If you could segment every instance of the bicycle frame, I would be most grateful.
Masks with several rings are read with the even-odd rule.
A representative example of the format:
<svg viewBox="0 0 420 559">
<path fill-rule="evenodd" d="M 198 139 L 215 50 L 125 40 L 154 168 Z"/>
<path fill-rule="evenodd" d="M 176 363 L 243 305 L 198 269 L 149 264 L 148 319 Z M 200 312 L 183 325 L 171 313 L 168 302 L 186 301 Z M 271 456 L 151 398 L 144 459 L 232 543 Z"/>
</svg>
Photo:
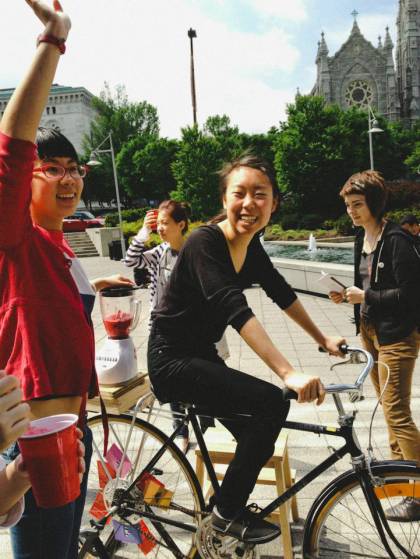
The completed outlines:
<svg viewBox="0 0 420 559">
<path fill-rule="evenodd" d="M 286 421 L 282 427 L 292 430 L 336 437 L 344 439 L 345 444 L 336 450 L 327 458 L 308 472 L 305 476 L 285 491 L 257 514 L 262 518 L 266 517 L 330 468 L 347 454 L 351 456 L 352 465 L 363 492 L 379 535 L 383 544 L 391 559 L 395 559 L 387 540 L 386 533 L 400 550 L 408 557 L 411 556 L 397 540 L 390 529 L 380 502 L 372 486 L 374 481 L 353 427 L 355 412 L 346 415 L 338 391 L 347 391 L 351 397 L 361 393 L 361 388 L 373 362 L 369 354 L 366 367 L 354 385 L 330 385 L 327 390 L 332 393 L 338 413 L 338 427 L 290 421 Z M 91 521 L 92 526 L 96 526 L 96 532 L 89 531 L 88 538 L 82 549 L 86 551 L 94 547 L 100 555 L 101 559 L 109 559 L 98 534 L 105 525 L 106 519 L 115 512 L 119 512 L 120 506 L 145 473 L 152 471 L 167 448 L 174 440 L 185 424 L 191 423 L 215 497 L 220 493 L 220 485 L 215 473 L 197 417 L 206 414 L 197 407 L 186 405 L 186 415 L 180 425 L 175 429 L 155 455 L 126 489 L 121 491 L 108 514 L 98 522 Z M 141 512 L 125 507 L 126 513 L 134 512 L 150 519 L 167 547 L 173 552 L 175 557 L 183 556 L 164 528 L 164 524 L 177 527 L 193 533 L 197 530 L 194 525 L 168 519 L 155 514 L 150 508 Z M 236 414 L 225 419 L 240 420 L 247 416 Z M 134 416 L 141 407 L 140 399 L 134 410 Z M 350 349 L 366 354 L 365 351 Z M 199 511 L 200 515 L 207 511 Z M 97 549 L 95 543 L 99 539 Z"/>
</svg>

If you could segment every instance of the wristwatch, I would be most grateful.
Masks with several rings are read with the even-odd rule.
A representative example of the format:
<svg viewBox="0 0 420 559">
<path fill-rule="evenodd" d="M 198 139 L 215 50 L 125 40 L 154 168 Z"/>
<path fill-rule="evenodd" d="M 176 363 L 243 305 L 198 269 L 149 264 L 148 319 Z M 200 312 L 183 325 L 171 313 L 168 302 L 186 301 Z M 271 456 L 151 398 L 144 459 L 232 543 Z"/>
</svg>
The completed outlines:
<svg viewBox="0 0 420 559">
<path fill-rule="evenodd" d="M 49 34 L 42 34 L 38 36 L 37 41 L 37 46 L 39 46 L 39 44 L 43 42 L 52 44 L 56 46 L 59 50 L 61 54 L 64 54 L 66 50 L 65 39 L 61 39 Z"/>
</svg>

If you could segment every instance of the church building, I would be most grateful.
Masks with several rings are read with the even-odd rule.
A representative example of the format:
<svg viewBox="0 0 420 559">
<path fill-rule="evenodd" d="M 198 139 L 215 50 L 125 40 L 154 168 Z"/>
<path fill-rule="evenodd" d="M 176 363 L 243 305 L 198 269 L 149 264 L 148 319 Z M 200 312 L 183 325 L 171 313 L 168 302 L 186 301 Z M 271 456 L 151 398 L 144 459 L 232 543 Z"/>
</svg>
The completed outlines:
<svg viewBox="0 0 420 559">
<path fill-rule="evenodd" d="M 399 7 L 397 19 L 397 42 L 394 61 L 394 46 L 387 26 L 384 41 L 380 36 L 376 47 L 364 38 L 356 20 L 357 12 L 353 11 L 354 21 L 350 36 L 334 56 L 330 57 L 324 32 L 322 33 L 316 57 L 317 71 L 317 80 L 311 94 L 324 96 L 328 103 L 338 104 L 343 110 L 352 106 L 367 109 L 369 105 L 378 113 L 392 121 L 401 120 L 409 126 L 420 117 L 420 0 L 399 0 Z"/>
</svg>

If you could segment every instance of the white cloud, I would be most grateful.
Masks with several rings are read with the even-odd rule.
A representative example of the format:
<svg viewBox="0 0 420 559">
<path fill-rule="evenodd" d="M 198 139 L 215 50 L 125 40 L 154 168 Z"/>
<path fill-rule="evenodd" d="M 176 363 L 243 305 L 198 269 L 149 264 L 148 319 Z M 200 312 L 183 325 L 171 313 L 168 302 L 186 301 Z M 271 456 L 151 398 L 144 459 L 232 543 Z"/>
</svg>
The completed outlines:
<svg viewBox="0 0 420 559">
<path fill-rule="evenodd" d="M 247 0 L 261 16 L 275 17 L 281 20 L 287 20 L 296 22 L 300 22 L 306 20 L 308 16 L 306 5 L 304 0 Z"/>
<path fill-rule="evenodd" d="M 158 107 L 162 134 L 174 137 L 179 135 L 179 129 L 192 121 L 189 68 L 189 41 L 186 33 L 189 27 L 196 28 L 198 37 L 194 41 L 198 108 L 200 123 L 210 114 L 227 113 L 243 131 L 262 131 L 275 124 L 284 114 L 284 103 L 289 97 L 289 92 L 270 88 L 266 83 L 270 77 L 282 73 L 290 76 L 299 61 L 299 52 L 287 34 L 276 28 L 269 28 L 266 33 L 246 33 L 209 18 L 201 11 L 198 3 L 192 5 L 188 0 L 156 0 L 152 3 L 135 0 L 121 0 L 117 3 L 100 0 L 64 0 L 64 7 L 72 17 L 73 24 L 66 54 L 62 57 L 55 81 L 62 84 L 77 86 L 82 85 L 97 95 L 106 80 L 111 86 L 125 83 L 130 100 L 146 100 Z M 0 33 L 0 45 L 3 53 L 12 50 L 14 55 L 3 57 L 0 87 L 14 86 L 22 76 L 25 65 L 33 53 L 35 38 L 40 29 L 23 0 L 3 7 L 2 21 L 11 23 Z M 16 23 L 20 24 L 18 33 Z"/>
</svg>

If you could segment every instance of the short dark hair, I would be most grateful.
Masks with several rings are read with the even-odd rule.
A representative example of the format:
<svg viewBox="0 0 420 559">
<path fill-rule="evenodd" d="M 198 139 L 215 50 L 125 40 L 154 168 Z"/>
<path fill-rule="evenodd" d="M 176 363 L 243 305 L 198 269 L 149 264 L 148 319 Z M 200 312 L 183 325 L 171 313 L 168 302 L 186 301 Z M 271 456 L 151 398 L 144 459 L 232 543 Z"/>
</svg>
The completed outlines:
<svg viewBox="0 0 420 559">
<path fill-rule="evenodd" d="M 189 217 L 190 210 L 189 205 L 184 202 L 181 202 L 173 200 L 166 200 L 161 202 L 158 209 L 168 211 L 171 218 L 177 223 L 184 221 L 185 225 L 182 230 L 182 234 L 184 234 L 188 231 Z"/>
<path fill-rule="evenodd" d="M 406 225 L 404 224 L 413 225 L 418 225 L 419 223 L 419 219 L 413 214 L 407 214 L 401 219 L 400 224 L 401 225 Z"/>
<path fill-rule="evenodd" d="M 352 175 L 345 183 L 340 192 L 340 196 L 343 198 L 346 196 L 354 194 L 362 195 L 366 198 L 366 203 L 371 213 L 377 221 L 380 221 L 384 215 L 388 195 L 382 175 L 378 172 L 373 170 L 366 170 Z"/>
<path fill-rule="evenodd" d="M 72 143 L 58 130 L 51 128 L 39 127 L 36 136 L 36 141 L 39 160 L 42 160 L 57 157 L 68 157 L 78 162 L 79 160 L 78 155 Z"/>
</svg>

